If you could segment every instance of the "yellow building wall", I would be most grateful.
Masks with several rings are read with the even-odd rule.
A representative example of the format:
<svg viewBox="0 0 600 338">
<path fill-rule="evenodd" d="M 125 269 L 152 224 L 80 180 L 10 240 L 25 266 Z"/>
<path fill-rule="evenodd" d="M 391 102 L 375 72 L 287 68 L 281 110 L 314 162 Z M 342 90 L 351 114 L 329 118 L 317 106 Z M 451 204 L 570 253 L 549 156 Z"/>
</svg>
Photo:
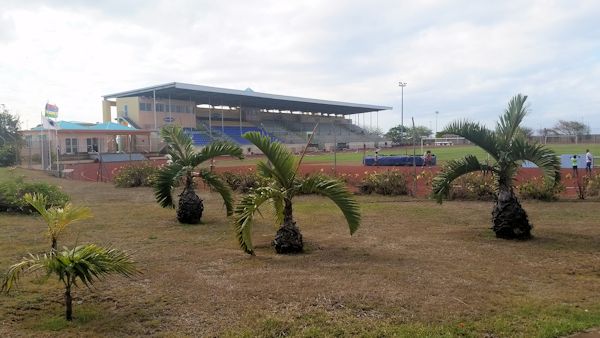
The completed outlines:
<svg viewBox="0 0 600 338">
<path fill-rule="evenodd" d="M 140 128 L 148 130 L 159 129 L 165 125 L 174 124 L 187 128 L 196 128 L 196 121 L 194 110 L 195 106 L 193 102 L 178 100 L 156 99 L 156 115 L 154 111 L 154 100 L 150 97 L 132 97 L 130 98 L 117 98 L 116 103 L 118 117 L 127 117 Z M 125 114 L 125 106 L 127 106 L 127 114 Z M 177 112 L 177 109 L 181 110 L 186 112 Z"/>
<path fill-rule="evenodd" d="M 115 102 L 110 101 L 106 100 L 104 100 L 103 99 L 102 104 L 103 122 L 111 122 L 111 107 L 114 106 L 115 106 Z"/>
<path fill-rule="evenodd" d="M 116 102 L 117 112 L 117 117 L 122 117 L 126 116 L 131 120 L 136 123 L 139 119 L 140 114 L 139 103 L 139 97 L 129 97 L 127 98 L 117 98 Z"/>
</svg>

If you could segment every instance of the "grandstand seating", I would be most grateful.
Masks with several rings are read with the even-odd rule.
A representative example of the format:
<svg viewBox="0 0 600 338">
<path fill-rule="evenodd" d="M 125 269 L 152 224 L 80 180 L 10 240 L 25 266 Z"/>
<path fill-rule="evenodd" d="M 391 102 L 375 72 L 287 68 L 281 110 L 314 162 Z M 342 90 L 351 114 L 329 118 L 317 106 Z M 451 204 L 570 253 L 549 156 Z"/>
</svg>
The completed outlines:
<svg viewBox="0 0 600 338">
<path fill-rule="evenodd" d="M 212 129 L 220 132 L 224 132 L 224 134 L 235 142 L 244 145 L 250 144 L 250 142 L 241 136 L 245 133 L 255 131 L 260 133 L 264 135 L 270 136 L 273 141 L 277 141 L 277 138 L 271 135 L 262 129 L 254 126 L 242 126 L 241 128 L 238 126 L 213 126 Z"/>
<path fill-rule="evenodd" d="M 312 132 L 317 122 L 319 123 L 313 137 L 313 143 L 320 144 L 330 143 L 369 142 L 375 142 L 384 141 L 381 137 L 370 134 L 358 126 L 351 123 L 349 119 L 339 117 L 319 116 L 300 114 L 281 114 L 263 113 L 256 116 L 251 116 L 249 121 L 243 120 L 241 129 L 239 120 L 223 119 L 213 119 L 209 129 L 209 120 L 205 117 L 197 117 L 197 130 L 185 130 L 193 139 L 195 144 L 200 146 L 208 144 L 215 140 L 227 140 L 243 145 L 250 145 L 248 141 L 241 136 L 246 132 L 255 131 L 268 136 L 273 140 L 288 144 L 304 144 L 307 140 L 307 135 Z"/>
<path fill-rule="evenodd" d="M 195 145 L 201 146 L 210 144 L 213 140 L 213 138 L 205 132 L 201 131 L 194 130 L 191 128 L 184 128 L 184 132 L 190 136 L 191 137 L 194 144 Z"/>
</svg>

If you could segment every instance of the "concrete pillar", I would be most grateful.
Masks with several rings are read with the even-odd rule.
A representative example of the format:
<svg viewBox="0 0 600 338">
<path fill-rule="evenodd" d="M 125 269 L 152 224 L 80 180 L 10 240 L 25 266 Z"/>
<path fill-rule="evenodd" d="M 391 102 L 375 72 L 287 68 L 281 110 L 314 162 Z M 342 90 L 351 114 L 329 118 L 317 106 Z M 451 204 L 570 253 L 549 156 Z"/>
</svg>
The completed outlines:
<svg viewBox="0 0 600 338">
<path fill-rule="evenodd" d="M 103 100 L 102 102 L 102 106 L 103 122 L 111 122 L 111 108 L 112 106 L 116 106 L 116 102 L 109 101 L 107 100 Z"/>
</svg>

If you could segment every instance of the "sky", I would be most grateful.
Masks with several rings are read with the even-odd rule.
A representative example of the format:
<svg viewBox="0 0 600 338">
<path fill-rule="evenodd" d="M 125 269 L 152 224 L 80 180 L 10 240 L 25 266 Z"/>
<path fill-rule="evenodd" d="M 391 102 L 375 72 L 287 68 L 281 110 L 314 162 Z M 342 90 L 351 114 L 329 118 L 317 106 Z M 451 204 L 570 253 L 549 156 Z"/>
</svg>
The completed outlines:
<svg viewBox="0 0 600 338">
<path fill-rule="evenodd" d="M 46 101 L 59 106 L 59 120 L 101 122 L 102 95 L 171 82 L 179 82 L 243 90 L 249 87 L 258 92 L 389 106 L 394 109 L 361 117 L 359 122 L 386 130 L 401 123 L 401 102 L 403 97 L 403 122 L 427 126 L 434 131 L 457 119 L 478 121 L 492 128 L 512 96 L 521 93 L 529 96 L 530 112 L 523 124 L 533 129 L 550 128 L 560 119 L 577 121 L 589 125 L 593 133 L 600 133 L 600 15 L 600 1 L 551 1 L 390 0 L 214 1 L 175 0 L 40 1 L 0 0 L 0 102 L 22 119 L 24 129 L 36 126 Z M 407 83 L 402 96 L 399 81 Z"/>
</svg>

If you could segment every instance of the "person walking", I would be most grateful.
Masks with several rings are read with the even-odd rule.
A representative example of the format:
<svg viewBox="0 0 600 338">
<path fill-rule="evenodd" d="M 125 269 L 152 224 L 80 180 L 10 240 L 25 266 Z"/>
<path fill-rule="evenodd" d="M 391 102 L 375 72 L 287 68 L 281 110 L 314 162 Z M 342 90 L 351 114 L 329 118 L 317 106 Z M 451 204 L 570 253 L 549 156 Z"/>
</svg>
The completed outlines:
<svg viewBox="0 0 600 338">
<path fill-rule="evenodd" d="M 592 175 L 592 172 L 593 157 L 589 149 L 586 149 L 586 155 L 585 153 L 586 159 L 586 174 Z"/>
<path fill-rule="evenodd" d="M 572 167 L 573 175 L 576 177 L 578 177 L 578 164 L 577 155 L 574 154 L 571 158 Z"/>
</svg>

